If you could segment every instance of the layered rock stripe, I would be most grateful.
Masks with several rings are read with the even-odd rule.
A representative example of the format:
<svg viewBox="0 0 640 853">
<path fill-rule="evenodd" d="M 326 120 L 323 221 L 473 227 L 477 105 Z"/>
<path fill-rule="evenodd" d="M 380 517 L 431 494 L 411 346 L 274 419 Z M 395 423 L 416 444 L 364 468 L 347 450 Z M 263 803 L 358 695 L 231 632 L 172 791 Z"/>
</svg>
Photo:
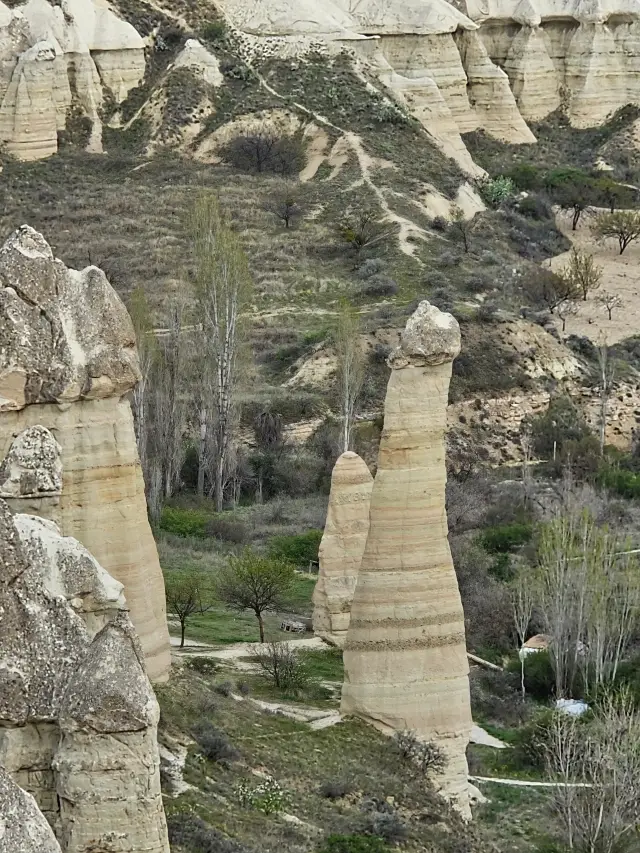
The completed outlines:
<svg viewBox="0 0 640 853">
<path fill-rule="evenodd" d="M 413 730 L 419 738 L 437 743 L 446 755 L 446 769 L 435 781 L 464 814 L 469 814 L 466 749 L 472 727 L 463 610 L 448 543 L 445 504 L 445 435 L 447 398 L 453 360 L 460 348 L 459 326 L 454 318 L 423 301 L 407 324 L 399 347 L 390 358 L 391 373 L 385 403 L 384 427 L 371 499 L 369 532 L 355 591 L 344 653 L 345 676 L 341 708 L 343 714 L 357 714 L 387 731 Z"/>
<path fill-rule="evenodd" d="M 326 523 L 319 549 L 319 573 L 313 596 L 313 628 L 315 633 L 334 645 L 343 647 L 348 627 L 353 596 L 369 529 L 369 509 L 373 479 L 365 462 L 355 453 L 349 451 L 342 454 L 335 463 L 332 473 Z"/>
<path fill-rule="evenodd" d="M 133 327 L 125 307 L 100 270 L 92 266 L 80 272 L 68 269 L 55 258 L 43 237 L 26 226 L 14 234 L 0 250 L 0 454 L 9 454 L 16 438 L 27 429 L 40 425 L 48 429 L 60 446 L 64 472 L 61 496 L 23 496 L 9 498 L 16 509 L 47 517 L 59 524 L 64 534 L 79 539 L 109 574 L 124 584 L 128 606 L 144 651 L 148 674 L 154 681 L 167 678 L 170 660 L 163 578 L 153 537 L 148 521 L 143 480 L 137 450 L 131 409 L 126 396 L 138 380 L 139 372 Z"/>
</svg>

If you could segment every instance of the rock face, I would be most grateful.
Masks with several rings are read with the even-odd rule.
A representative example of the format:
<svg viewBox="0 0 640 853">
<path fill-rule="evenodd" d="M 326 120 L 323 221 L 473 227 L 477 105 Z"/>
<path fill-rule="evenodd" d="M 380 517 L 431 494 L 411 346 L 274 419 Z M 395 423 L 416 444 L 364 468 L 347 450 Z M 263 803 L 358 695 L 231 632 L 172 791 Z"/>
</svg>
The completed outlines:
<svg viewBox="0 0 640 853">
<path fill-rule="evenodd" d="M 29 516 L 12 515 L 7 503 L 0 500 L 0 766 L 0 827 L 7 826 L 16 839 L 6 852 L 60 850 L 45 828 L 43 814 L 56 833 L 63 853 L 94 853 L 97 849 L 125 853 L 168 853 L 169 849 L 160 788 L 157 737 L 158 706 L 145 671 L 142 651 L 126 610 L 121 585 L 111 578 L 79 543 L 63 538 L 53 523 Z M 14 826 L 15 804 L 22 802 L 29 818 L 20 830 Z M 35 799 L 35 803 L 7 782 L 6 773 Z M 88 615 L 105 619 L 97 634 Z"/>
<path fill-rule="evenodd" d="M 326 524 L 319 550 L 319 574 L 313 596 L 313 628 L 315 633 L 335 645 L 343 648 L 349 623 L 353 596 L 369 529 L 369 509 L 373 479 L 365 462 L 354 452 L 345 452 L 338 459 L 333 469 Z"/>
<path fill-rule="evenodd" d="M 466 759 L 465 752 L 472 726 L 463 612 L 447 538 L 444 443 L 448 389 L 453 360 L 460 350 L 460 334 L 456 319 L 423 301 L 406 325 L 400 344 L 388 360 L 392 370 L 386 395 L 384 425 L 370 507 L 370 527 L 354 596 L 344 653 L 345 673 L 341 712 L 361 716 L 384 730 L 411 730 L 423 739 L 437 742 L 446 756 L 446 768 L 436 782 L 464 814 L 469 814 Z"/>
<path fill-rule="evenodd" d="M 16 785 L 4 769 L 0 766 L 0 849 L 6 853 L 60 853 L 60 849 L 51 828 L 38 808 L 34 798 Z"/>
<path fill-rule="evenodd" d="M 104 0 L 62 0 L 54 4 L 45 0 L 26 0 L 21 4 L 11 3 L 11 8 L 0 1 L 0 140 L 14 156 L 27 160 L 37 159 L 57 152 L 57 132 L 64 130 L 69 117 L 84 116 L 91 122 L 88 150 L 101 151 L 101 109 L 106 99 L 119 103 L 125 99 L 131 89 L 139 84 L 145 72 L 144 42 L 133 26 L 118 18 Z"/>
<path fill-rule="evenodd" d="M 80 272 L 67 269 L 52 253 L 43 236 L 24 226 L 0 250 L 0 452 L 6 456 L 0 472 L 0 492 L 15 509 L 50 518 L 68 535 L 79 539 L 110 575 L 124 584 L 129 609 L 145 654 L 149 676 L 155 680 L 166 678 L 170 664 L 163 581 L 154 540 L 147 519 L 144 489 L 129 403 L 125 397 L 139 378 L 134 331 L 126 309 L 100 270 L 92 266 Z M 57 445 L 61 452 L 61 464 L 53 459 Z M 60 491 L 60 466 L 65 470 Z"/>
</svg>

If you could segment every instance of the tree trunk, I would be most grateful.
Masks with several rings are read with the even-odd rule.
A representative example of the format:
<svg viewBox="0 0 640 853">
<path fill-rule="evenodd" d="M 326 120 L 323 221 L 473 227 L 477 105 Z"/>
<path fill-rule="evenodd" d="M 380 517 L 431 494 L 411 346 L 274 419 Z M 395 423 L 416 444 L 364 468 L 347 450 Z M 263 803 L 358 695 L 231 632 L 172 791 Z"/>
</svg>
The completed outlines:
<svg viewBox="0 0 640 853">
<path fill-rule="evenodd" d="M 525 683 L 525 656 L 522 652 L 522 647 L 520 651 L 521 665 L 521 690 L 522 698 L 523 704 L 526 696 Z"/>
<path fill-rule="evenodd" d="M 263 618 L 261 613 L 256 613 L 259 625 L 260 639 L 260 643 L 265 643 L 265 638 L 264 625 Z"/>
<path fill-rule="evenodd" d="M 187 620 L 183 619 L 180 621 L 181 629 L 181 637 L 180 648 L 184 648 L 185 638 L 186 621 Z"/>
<path fill-rule="evenodd" d="M 259 505 L 263 503 L 263 477 L 260 471 L 257 478 L 256 497 L 256 501 Z"/>
<path fill-rule="evenodd" d="M 198 453 L 198 465 L 197 488 L 197 493 L 200 498 L 204 497 L 206 457 L 207 416 L 206 410 L 202 407 L 199 414 L 200 424 L 200 433 Z"/>
<path fill-rule="evenodd" d="M 216 511 L 219 513 L 223 511 L 224 501 L 224 458 L 219 452 L 216 460 L 215 473 L 214 496 Z"/>
</svg>

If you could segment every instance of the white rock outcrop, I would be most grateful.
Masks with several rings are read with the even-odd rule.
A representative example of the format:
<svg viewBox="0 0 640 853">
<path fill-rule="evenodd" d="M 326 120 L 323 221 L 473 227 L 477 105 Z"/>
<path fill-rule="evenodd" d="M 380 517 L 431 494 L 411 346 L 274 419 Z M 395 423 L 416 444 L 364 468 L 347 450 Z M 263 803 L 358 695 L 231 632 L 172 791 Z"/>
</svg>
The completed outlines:
<svg viewBox="0 0 640 853">
<path fill-rule="evenodd" d="M 121 853 L 170 853 L 161 795 L 157 738 L 158 706 L 145 670 L 143 653 L 122 599 L 122 589 L 78 543 L 62 538 L 54 524 L 27 516 L 13 516 L 6 502 L 0 500 L 0 753 L 0 791 L 6 783 L 5 772 L 36 800 L 23 799 L 32 846 L 19 846 L 21 837 L 11 825 L 12 805 L 21 795 L 14 788 L 7 800 L 0 795 L 0 826 L 14 833 L 16 844 L 6 851 L 81 853 L 111 850 Z M 55 846 L 36 810 L 35 804 L 56 834 L 60 847 Z M 90 616 L 105 618 L 98 631 Z"/>
<path fill-rule="evenodd" d="M 349 623 L 351 607 L 359 570 L 369 530 L 369 509 L 373 479 L 365 462 L 355 453 L 348 451 L 339 456 L 333 469 L 326 523 L 319 549 L 319 573 L 313 596 L 313 628 L 315 633 L 333 644 L 343 648 Z"/>
<path fill-rule="evenodd" d="M 371 498 L 369 531 L 355 590 L 344 652 L 345 678 L 342 692 L 341 713 L 358 715 L 387 731 L 411 730 L 422 740 L 435 742 L 443 752 L 447 764 L 434 781 L 463 814 L 470 815 L 466 750 L 472 726 L 463 610 L 448 543 L 445 503 L 445 445 L 448 390 L 453 360 L 460 350 L 460 332 L 456 319 L 423 301 L 409 320 L 398 347 L 390 357 L 391 375 L 388 384 L 378 466 Z"/>
<path fill-rule="evenodd" d="M 92 266 L 80 272 L 66 268 L 39 233 L 25 226 L 12 235 L 0 250 L 0 453 L 7 458 L 0 469 L 0 492 L 18 512 L 47 517 L 58 524 L 64 535 L 78 539 L 113 578 L 123 583 L 130 613 L 144 650 L 149 676 L 154 680 L 167 678 L 170 662 L 163 579 L 153 536 L 148 522 L 143 479 L 138 456 L 128 394 L 138 381 L 139 370 L 134 331 L 126 309 L 100 269 Z M 60 463 L 54 460 L 59 445 L 63 472 L 60 491 Z M 41 491 L 48 478 L 55 492 Z M 56 435 L 47 439 L 43 428 Z"/>
<path fill-rule="evenodd" d="M 92 122 L 88 150 L 101 151 L 101 109 L 107 96 L 118 104 L 124 100 L 131 89 L 139 84 L 145 72 L 144 42 L 133 26 L 119 18 L 104 0 L 62 0 L 55 4 L 42 0 L 29 0 L 9 7 L 0 1 L 0 144 L 4 144 L 9 152 L 20 159 L 31 160 L 49 156 L 57 151 L 57 133 L 64 129 L 70 114 L 84 115 Z"/>
</svg>

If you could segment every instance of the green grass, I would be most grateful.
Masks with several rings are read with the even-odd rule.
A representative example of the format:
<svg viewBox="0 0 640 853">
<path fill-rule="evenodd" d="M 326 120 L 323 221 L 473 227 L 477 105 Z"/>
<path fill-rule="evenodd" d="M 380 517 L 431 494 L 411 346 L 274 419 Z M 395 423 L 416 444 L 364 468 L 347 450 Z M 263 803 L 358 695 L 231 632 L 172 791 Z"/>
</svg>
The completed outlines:
<svg viewBox="0 0 640 853">
<path fill-rule="evenodd" d="M 335 648 L 326 650 L 311 650 L 302 652 L 302 656 L 310 676 L 320 680 L 337 682 L 341 683 L 343 680 L 344 672 L 342 650 Z"/>
<path fill-rule="evenodd" d="M 269 853 L 315 853 L 322 837 L 331 833 L 358 833 L 366 816 L 361 805 L 369 798 L 391 801 L 408 832 L 401 848 L 408 853 L 458 853 L 535 852 L 533 813 L 541 825 L 550 826 L 543 818 L 544 800 L 535 792 L 531 796 L 486 786 L 493 802 L 478 811 L 474 824 L 466 825 L 434 794 L 413 766 L 402 761 L 391 740 L 358 720 L 350 720 L 321 731 L 312 731 L 308 726 L 277 715 L 262 713 L 248 702 L 238 703 L 214 691 L 221 675 L 201 675 L 187 667 L 175 672 L 170 683 L 160 687 L 161 730 L 175 735 L 189 733 L 197 721 L 207 719 L 224 734 L 240 753 L 240 761 L 225 765 L 200 759 L 196 744 L 189 748 L 184 778 L 196 788 L 165 802 L 170 824 L 181 814 L 195 813 L 249 850 Z M 274 776 L 291 797 L 287 810 L 303 823 L 293 824 L 240 807 L 233 790 L 242 779 L 255 783 L 254 768 Z M 327 782 L 346 782 L 351 793 L 335 802 L 320 795 L 320 787 Z M 532 833 L 529 841 L 525 829 Z"/>
</svg>

